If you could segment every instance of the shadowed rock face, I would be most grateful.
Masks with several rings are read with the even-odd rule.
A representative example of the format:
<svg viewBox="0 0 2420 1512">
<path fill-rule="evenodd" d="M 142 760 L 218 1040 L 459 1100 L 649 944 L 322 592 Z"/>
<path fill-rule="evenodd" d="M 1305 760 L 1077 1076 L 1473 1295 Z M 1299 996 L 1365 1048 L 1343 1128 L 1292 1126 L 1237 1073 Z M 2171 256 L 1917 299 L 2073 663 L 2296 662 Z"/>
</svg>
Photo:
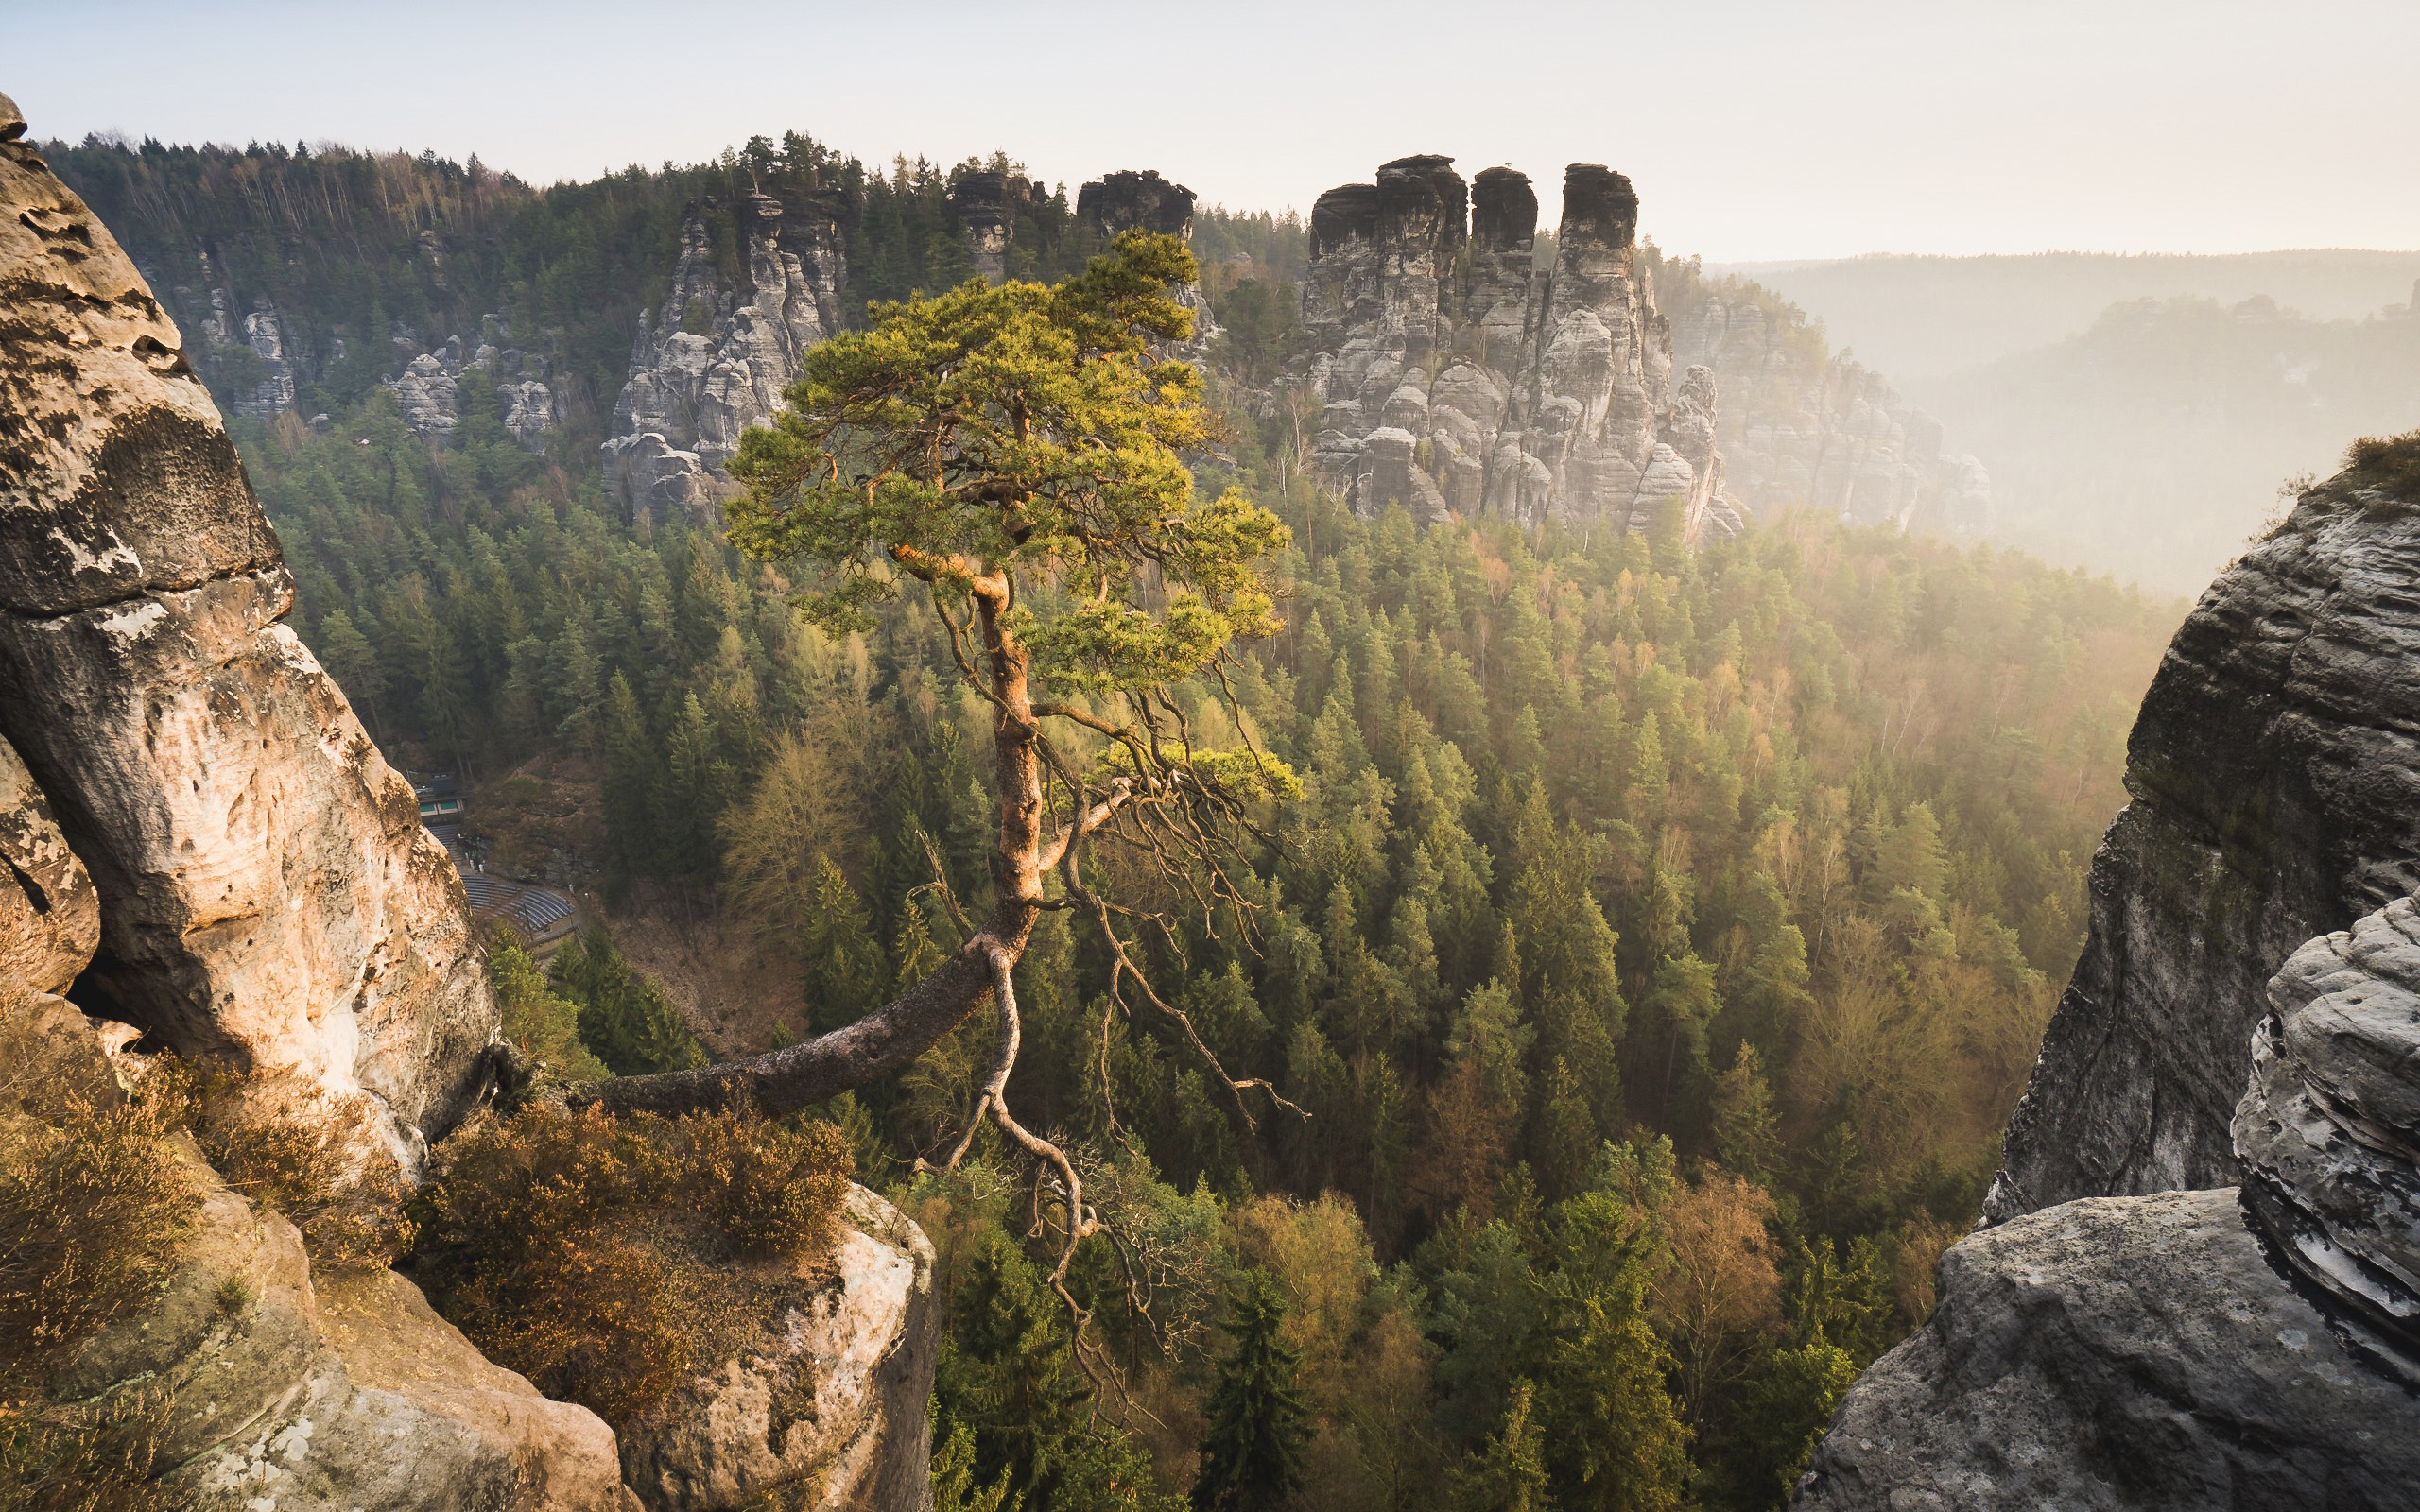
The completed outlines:
<svg viewBox="0 0 2420 1512">
<path fill-rule="evenodd" d="M 1175 235 L 1190 241 L 1196 197 L 1189 188 L 1169 182 L 1155 171 L 1120 170 L 1080 186 L 1076 208 L 1077 215 L 1109 238 L 1136 227 L 1151 233 Z"/>
<path fill-rule="evenodd" d="M 0 1005 L 19 991 L 62 993 L 91 960 L 99 940 L 99 903 L 89 875 L 56 826 L 46 800 L 12 747 L 0 739 Z"/>
<path fill-rule="evenodd" d="M 1737 530 L 1739 517 L 1721 494 L 1722 463 L 1713 445 L 1716 393 L 1711 373 L 1696 368 L 1681 391 L 1674 390 L 1669 335 L 1636 251 L 1637 197 L 1625 177 L 1599 164 L 1570 165 L 1553 266 L 1534 268 L 1537 198 L 1524 174 L 1490 167 L 1467 187 L 1447 158 L 1426 154 L 1385 163 L 1373 184 L 1334 188 L 1315 203 L 1301 316 L 1316 354 L 1310 378 L 1325 403 L 1315 454 L 1321 472 L 1365 515 L 1400 502 L 1420 519 L 1494 511 L 1530 522 L 1554 518 L 1581 528 L 1641 529 L 1668 504 L 1679 507 L 1688 539 Z"/>
<path fill-rule="evenodd" d="M 2176 636 L 2146 697 L 2129 743 L 2129 804 L 2109 831 L 2090 872 L 2090 938 L 2048 1034 L 2031 1086 L 2008 1130 L 2006 1169 L 1986 1204 L 1995 1222 L 2069 1198 L 2227 1185 L 2238 1179 L 2230 1129 L 2272 976 L 2299 947 L 2420 887 L 2420 509 L 2345 473 L 2305 495 L 2283 526 L 2214 581 Z"/>
<path fill-rule="evenodd" d="M 2307 494 L 2285 526 L 2216 583 L 2174 642 L 2133 736 L 2129 805 L 2095 862 L 2093 935 L 2009 1136 L 2010 1166 L 1990 1198 L 1996 1224 L 1944 1255 L 1935 1316 L 1867 1372 L 1844 1399 L 1793 1504 L 1803 1509 L 2240 1507 L 2409 1508 L 2420 1480 L 2420 902 L 2412 899 L 2420 635 L 2420 509 L 2351 472 Z M 2319 920 L 2318 938 L 2280 939 Z M 2343 931 L 2325 921 L 2359 909 Z"/>
<path fill-rule="evenodd" d="M 151 1030 L 182 1052 L 225 1052 L 254 1072 L 375 1099 L 380 1136 L 409 1167 L 424 1136 L 448 1128 L 475 1096 L 497 1022 L 453 868 L 421 826 L 410 787 L 380 759 L 340 694 L 285 623 L 292 582 L 212 402 L 185 361 L 180 335 L 111 236 L 23 141 L 0 141 L 0 722 L 98 891 L 100 952 L 77 991 L 96 1009 Z"/>
</svg>

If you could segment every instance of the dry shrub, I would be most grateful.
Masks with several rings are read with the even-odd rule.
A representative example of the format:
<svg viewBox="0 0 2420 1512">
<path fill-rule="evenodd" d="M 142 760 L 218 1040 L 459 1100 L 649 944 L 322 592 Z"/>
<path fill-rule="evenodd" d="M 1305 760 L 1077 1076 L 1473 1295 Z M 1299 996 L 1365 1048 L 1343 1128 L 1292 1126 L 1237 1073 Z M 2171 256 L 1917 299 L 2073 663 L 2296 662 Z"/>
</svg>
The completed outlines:
<svg viewBox="0 0 2420 1512">
<path fill-rule="evenodd" d="M 0 1505 L 21 1512 L 173 1512 L 188 1503 L 185 1495 L 151 1480 L 151 1472 L 169 1422 L 165 1397 L 155 1393 L 130 1392 L 117 1395 L 90 1414 L 13 1412 L 0 1406 Z"/>
<path fill-rule="evenodd" d="M 286 1216 L 300 1229 L 315 1262 L 342 1266 L 383 1266 L 392 1262 L 412 1241 L 412 1228 L 404 1212 L 406 1183 L 392 1154 L 365 1134 L 377 1121 L 367 1096 L 339 1095 L 313 1087 L 247 1081 L 214 1061 L 175 1066 L 168 1072 L 181 1086 L 198 1141 L 205 1155 L 234 1191 Z"/>
<path fill-rule="evenodd" d="M 828 1124 L 794 1128 L 743 1114 L 617 1121 L 594 1108 L 578 1115 L 536 1103 L 506 1119 L 485 1121 L 449 1140 L 415 1211 L 423 1224 L 414 1270 L 435 1305 L 490 1357 L 526 1376 L 547 1395 L 586 1405 L 617 1427 L 644 1415 L 693 1375 L 738 1353 L 814 1287 L 798 1263 L 828 1253 L 851 1167 L 846 1136 Z"/>
<path fill-rule="evenodd" d="M 2355 441 L 2347 450 L 2344 460 L 2346 467 L 2370 475 L 2368 480 L 2409 494 L 2420 492 L 2420 429 L 2387 438 L 2363 438 Z"/>
<path fill-rule="evenodd" d="M 51 1119 L 10 1117 L 0 1130 L 0 1405 L 33 1388 L 52 1367 L 125 1309 L 148 1297 L 169 1276 L 182 1229 L 199 1201 L 197 1191 L 172 1145 L 175 1107 L 166 1099 L 146 1096 L 105 1107 L 70 1094 Z"/>
</svg>

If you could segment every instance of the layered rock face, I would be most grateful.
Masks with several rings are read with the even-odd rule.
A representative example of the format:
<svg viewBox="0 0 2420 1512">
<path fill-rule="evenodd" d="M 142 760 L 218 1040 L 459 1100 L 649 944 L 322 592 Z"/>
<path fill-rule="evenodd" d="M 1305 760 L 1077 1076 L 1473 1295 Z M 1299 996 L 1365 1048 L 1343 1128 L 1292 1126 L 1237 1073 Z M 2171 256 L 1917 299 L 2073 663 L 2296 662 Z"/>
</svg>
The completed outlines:
<svg viewBox="0 0 2420 1512">
<path fill-rule="evenodd" d="M 2244 1202 L 2280 1258 L 2340 1322 L 2354 1345 L 2420 1391 L 2420 905 L 2406 898 L 2338 933 L 2311 941 L 2291 956 L 2270 988 L 2273 1009 L 2256 1039 L 2251 1084 L 2236 1113 L 2233 1138 L 2244 1163 Z M 2420 1442 L 2420 1409 L 2409 1418 L 2406 1436 Z"/>
<path fill-rule="evenodd" d="M 1723 417 L 1720 442 L 1727 467 L 1724 487 L 1741 508 L 1761 516 L 1801 503 L 1859 525 L 1884 524 L 1969 542 L 1981 540 L 1993 521 L 1989 473 L 1974 456 L 1945 449 L 1940 423 L 1905 402 L 1881 376 L 1849 358 L 1830 355 L 1800 312 L 1751 286 L 1708 286 L 1690 264 L 1667 265 L 1666 301 L 1670 309 L 1673 361 L 1710 369 L 1723 391 L 1742 399 Z"/>
<path fill-rule="evenodd" d="M 90 876 L 59 830 L 44 797 L 12 747 L 0 739 L 0 860 L 7 871 L 0 879 L 0 987 L 44 994 L 64 992 L 92 959 L 99 940 L 99 905 Z"/>
<path fill-rule="evenodd" d="M 776 1321 L 761 1349 L 700 1380 L 623 1435 L 622 1460 L 628 1481 L 649 1507 L 667 1512 L 726 1512 L 785 1486 L 814 1486 L 814 1499 L 799 1504 L 818 1512 L 879 1507 L 922 1512 L 930 1505 L 930 1423 L 926 1409 L 935 1366 L 940 1319 L 932 1290 L 933 1251 L 921 1230 L 889 1203 L 863 1188 L 850 1189 L 833 1286 L 807 1310 Z M 811 1413 L 790 1405 L 810 1397 Z"/>
<path fill-rule="evenodd" d="M 2409 1507 L 2420 1477 L 2420 1405 L 2336 1332 L 2333 1320 L 2273 1273 L 2231 1189 L 2068 1202 L 1973 1236 L 1944 1255 L 1932 1320 L 1871 1367 L 1844 1400 L 1792 1504 L 1800 1512 L 2032 1512 L 2038 1509 L 2389 1509 Z"/>
<path fill-rule="evenodd" d="M 744 284 L 730 287 L 717 264 L 707 210 L 693 206 L 685 218 L 670 289 L 652 312 L 643 313 L 632 353 L 631 374 L 615 408 L 612 436 L 603 446 L 608 481 L 627 507 L 701 514 L 729 487 L 723 471 L 745 429 L 775 411 L 805 352 L 840 328 L 845 268 L 837 224 L 827 207 L 814 203 L 789 207 L 768 196 L 753 195 L 733 210 L 744 256 Z"/>
<path fill-rule="evenodd" d="M 26 143 L 21 122 L 0 132 L 0 730 L 21 756 L 99 895 L 100 954 L 76 989 L 91 1007 L 147 1028 L 182 1052 L 224 1054 L 258 1076 L 289 1076 L 326 1093 L 371 1095 L 383 1142 L 409 1167 L 424 1137 L 447 1129 L 478 1092 L 497 1022 L 453 867 L 420 824 L 410 787 L 381 760 L 340 694 L 284 621 L 294 598 L 290 577 L 212 403 L 184 357 L 180 335 L 113 241 Z"/>
<path fill-rule="evenodd" d="M 1722 493 L 1723 462 L 1715 446 L 1716 386 L 1711 372 L 1693 369 L 1674 390 L 1669 334 L 1636 247 L 1637 199 L 1626 177 L 1599 165 L 1574 164 L 1566 171 L 1564 212 L 1552 266 L 1535 268 L 1536 197 L 1526 176 L 1492 167 L 1467 186 L 1446 157 L 1418 156 L 1384 164 L 1375 182 L 1331 189 L 1315 203 L 1301 316 L 1315 353 L 1310 377 L 1324 404 L 1315 456 L 1322 474 L 1365 515 L 1401 502 L 1419 519 L 1495 511 L 1532 523 L 1552 519 L 1582 528 L 1643 529 L 1659 507 L 1677 502 L 1689 539 L 1737 529 L 1738 516 Z"/>
<path fill-rule="evenodd" d="M 2094 858 L 2089 940 L 2050 1026 L 2030 1087 L 2008 1129 L 2005 1170 L 1986 1204 L 1995 1222 L 2070 1198 L 2228 1185 L 2238 1179 L 2230 1129 L 2270 978 L 2297 948 L 2420 887 L 2420 683 L 2410 657 L 2420 641 L 2420 508 L 2347 473 L 2305 494 L 2285 524 L 2213 583 L 2176 636 L 2147 696 L 2130 740 L 2127 785 L 2132 798 Z"/>
</svg>

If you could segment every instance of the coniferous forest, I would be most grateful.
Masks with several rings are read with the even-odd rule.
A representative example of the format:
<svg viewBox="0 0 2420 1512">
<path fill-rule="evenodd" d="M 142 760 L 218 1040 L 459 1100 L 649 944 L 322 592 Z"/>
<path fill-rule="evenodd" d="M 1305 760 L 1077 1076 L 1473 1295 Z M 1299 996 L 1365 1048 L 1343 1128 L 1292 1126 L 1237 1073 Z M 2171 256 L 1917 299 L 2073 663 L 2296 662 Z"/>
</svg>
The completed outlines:
<svg viewBox="0 0 2420 1512">
<path fill-rule="evenodd" d="M 1286 388 L 1299 224 L 1211 213 L 1194 240 L 1221 325 L 1207 381 L 1222 438 L 1196 466 L 1204 496 L 1239 488 L 1291 532 L 1274 571 L 1283 628 L 1175 694 L 1202 749 L 1256 744 L 1299 774 L 1300 797 L 1269 806 L 1242 880 L 1251 913 L 1133 932 L 1127 948 L 1236 1075 L 1265 1077 L 1298 1112 L 1238 1105 L 1205 1078 L 1164 1019 L 1117 995 L 1104 946 L 1065 913 L 1046 914 L 1015 976 L 1026 1041 L 1008 1097 L 1076 1157 L 1108 1229 L 1080 1246 L 1069 1285 L 1091 1316 L 1080 1333 L 1045 1280 L 1057 1248 L 999 1147 L 928 1174 L 974 1099 L 994 1027 L 979 1013 L 893 1079 L 825 1104 L 864 1183 L 890 1194 L 933 1239 L 947 1315 L 932 1439 L 942 1508 L 1766 1508 L 1779 1505 L 1846 1383 L 1928 1313 L 1935 1259 L 1974 1219 L 2052 1004 L 2083 942 L 2083 869 L 2114 811 L 2132 712 L 2184 607 L 2026 558 L 1789 514 L 1693 552 L 1673 518 L 1637 536 L 1353 515 L 1305 478 L 1307 423 Z M 493 962 L 514 1039 L 559 1073 L 631 1074 L 764 1049 L 847 1024 L 937 968 L 990 889 L 989 719 L 921 604 L 883 606 L 871 630 L 828 634 L 792 604 L 800 585 L 700 525 L 610 506 L 594 464 L 596 392 L 543 456 L 516 445 L 484 374 L 464 372 L 451 443 L 433 448 L 407 430 L 365 364 L 311 397 L 328 422 L 236 421 L 232 428 L 301 588 L 294 622 L 399 767 L 462 773 L 496 868 L 578 890 L 603 923 L 543 968 L 500 939 Z M 446 324 L 445 298 L 562 333 L 561 369 L 613 382 L 647 281 L 616 266 L 661 266 L 683 199 L 747 161 L 538 192 L 453 164 L 322 154 L 262 164 L 148 146 L 75 148 L 59 165 L 101 209 L 144 194 L 199 216 L 243 177 L 364 206 L 387 190 L 542 199 L 447 286 L 407 256 L 305 320 Z M 856 307 L 965 277 L 934 167 L 872 172 L 799 138 L 752 166 L 847 199 Z M 1052 199 L 1011 276 L 1063 277 L 1093 250 Z M 669 934 L 722 963 L 705 985 L 649 979 Z M 1109 864 L 1099 886 L 1141 898 L 1153 878 Z"/>
</svg>

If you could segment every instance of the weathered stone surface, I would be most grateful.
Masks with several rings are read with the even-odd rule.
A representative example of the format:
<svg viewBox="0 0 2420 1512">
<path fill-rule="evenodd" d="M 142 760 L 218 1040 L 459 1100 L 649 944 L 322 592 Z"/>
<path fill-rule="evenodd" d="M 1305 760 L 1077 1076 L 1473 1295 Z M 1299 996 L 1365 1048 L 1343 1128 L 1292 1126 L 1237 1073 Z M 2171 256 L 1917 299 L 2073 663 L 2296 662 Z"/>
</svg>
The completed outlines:
<svg viewBox="0 0 2420 1512">
<path fill-rule="evenodd" d="M 1530 522 L 1558 519 L 1580 528 L 1642 529 L 1659 508 L 1677 502 L 1689 538 L 1737 528 L 1737 514 L 1722 497 L 1723 464 L 1716 447 L 1716 383 L 1711 370 L 1696 369 L 1673 390 L 1669 335 L 1636 246 L 1637 199 L 1627 179 L 1599 164 L 1573 164 L 1566 172 L 1564 215 L 1551 267 L 1534 267 L 1536 198 L 1525 175 L 1491 167 L 1468 189 L 1444 156 L 1404 158 L 1382 166 L 1374 183 L 1332 189 L 1315 204 L 1301 315 L 1315 355 L 1309 378 L 1325 405 L 1314 455 L 1322 475 L 1366 515 L 1400 502 L 1420 519 L 1496 511 Z"/>
<path fill-rule="evenodd" d="M 1933 1319 L 1870 1368 L 1844 1400 L 1792 1504 L 1801 1512 L 2037 1509 L 2377 1509 L 2410 1508 L 2420 1481 L 2420 1404 L 2340 1340 L 2324 1315 L 2271 1269 L 2230 1189 L 2072 1202 L 1973 1235 L 1944 1255 Z"/>
<path fill-rule="evenodd" d="M 698 512 L 728 487 L 722 473 L 745 429 L 777 410 L 805 352 L 840 328 L 844 268 L 838 228 L 829 207 L 814 201 L 788 207 L 769 196 L 751 195 L 732 213 L 690 206 L 669 291 L 653 312 L 643 315 L 633 348 L 631 375 L 618 401 L 606 451 L 608 480 L 628 508 L 657 507 L 670 498 Z M 716 264 L 709 215 L 735 214 L 746 262 L 746 286 L 728 290 Z M 667 489 L 666 457 L 694 454 L 693 482 Z"/>
<path fill-rule="evenodd" d="M 1175 236 L 1190 244 L 1196 196 L 1188 187 L 1168 181 L 1156 171 L 1120 170 L 1083 184 L 1077 195 L 1076 215 L 1107 241 L 1132 229 Z M 1174 289 L 1176 299 L 1194 314 L 1194 331 L 1187 340 L 1167 344 L 1162 352 L 1170 359 L 1201 363 L 1219 330 L 1210 306 L 1198 283 L 1188 283 Z"/>
<path fill-rule="evenodd" d="M 128 1389 L 166 1400 L 163 1444 L 155 1470 L 195 1512 L 447 1512 L 475 1507 L 498 1512 L 636 1512 L 620 1478 L 612 1430 L 584 1409 L 545 1400 L 520 1377 L 486 1362 L 402 1277 L 381 1268 L 316 1272 L 292 1224 L 231 1191 L 182 1138 L 176 1153 L 202 1199 L 164 1291 L 113 1321 L 54 1373 L 48 1394 L 66 1410 L 108 1401 Z M 0 1147 L 71 1096 L 106 1105 L 123 1096 L 95 1026 L 63 999 L 44 997 L 0 1008 L 0 1060 L 16 1072 L 0 1090 Z"/>
<path fill-rule="evenodd" d="M 211 400 L 186 362 L 179 335 L 109 233 L 22 141 L 0 148 L 0 730 L 23 757 L 100 896 L 101 951 L 78 989 L 107 1013 L 155 1031 L 181 1051 L 227 1053 L 254 1073 L 290 1075 L 344 1097 L 366 1091 L 379 1108 L 377 1134 L 409 1167 L 424 1135 L 447 1128 L 477 1092 L 497 1014 L 475 959 L 458 878 L 419 821 L 409 786 L 383 763 L 337 690 L 283 621 L 292 603 L 291 580 Z"/>
<path fill-rule="evenodd" d="M 2091 868 L 2091 934 L 2007 1135 L 2007 1164 L 1986 1205 L 1995 1221 L 2073 1197 L 2234 1184 L 2238 1177 L 2230 1128 L 2271 976 L 2299 946 L 2420 888 L 2420 508 L 2344 474 L 2304 495 L 2285 524 L 2213 583 L 2177 634 L 2146 697 L 2130 740 L 2126 782 L 2133 799 L 2113 825 Z"/>
<path fill-rule="evenodd" d="M 831 1286 L 805 1310 L 792 1312 L 769 1331 L 761 1349 L 701 1380 L 622 1436 L 623 1472 L 643 1502 L 661 1512 L 728 1512 L 776 1487 L 814 1486 L 817 1512 L 870 1507 L 922 1512 L 930 1506 L 930 1424 L 925 1411 L 935 1368 L 939 1318 L 932 1292 L 933 1251 L 917 1225 L 869 1190 L 851 1188 Z"/>
<path fill-rule="evenodd" d="M 1979 459 L 1945 449 L 1940 424 L 1904 401 L 1882 377 L 1844 354 L 1831 352 L 1801 311 L 1752 284 L 1705 278 L 1694 263 L 1666 261 L 1659 282 L 1664 304 L 1670 313 L 1674 362 L 1708 368 L 1723 391 L 1739 400 L 1721 418 L 1720 443 L 1728 467 L 1723 487 L 1742 510 L 1764 516 L 1801 504 L 1861 525 L 1888 524 L 1971 542 L 1981 539 L 1993 521 L 1990 478 Z"/>
<path fill-rule="evenodd" d="M 0 739 L 0 988 L 44 993 L 62 993 L 92 958 L 99 938 L 98 900 L 89 875 L 58 829 L 46 799 L 12 747 Z"/>
<path fill-rule="evenodd" d="M 2380 1362 L 2420 1389 L 2420 903 L 2405 899 L 2296 951 L 2270 987 L 2272 1008 L 2256 1040 L 2251 1083 L 2234 1117 L 2234 1141 L 2244 1165 L 2244 1201 L 2281 1259 L 2322 1297 L 2323 1304 Z M 2420 1438 L 2420 1404 L 2404 1422 L 2405 1434 Z"/>
</svg>

